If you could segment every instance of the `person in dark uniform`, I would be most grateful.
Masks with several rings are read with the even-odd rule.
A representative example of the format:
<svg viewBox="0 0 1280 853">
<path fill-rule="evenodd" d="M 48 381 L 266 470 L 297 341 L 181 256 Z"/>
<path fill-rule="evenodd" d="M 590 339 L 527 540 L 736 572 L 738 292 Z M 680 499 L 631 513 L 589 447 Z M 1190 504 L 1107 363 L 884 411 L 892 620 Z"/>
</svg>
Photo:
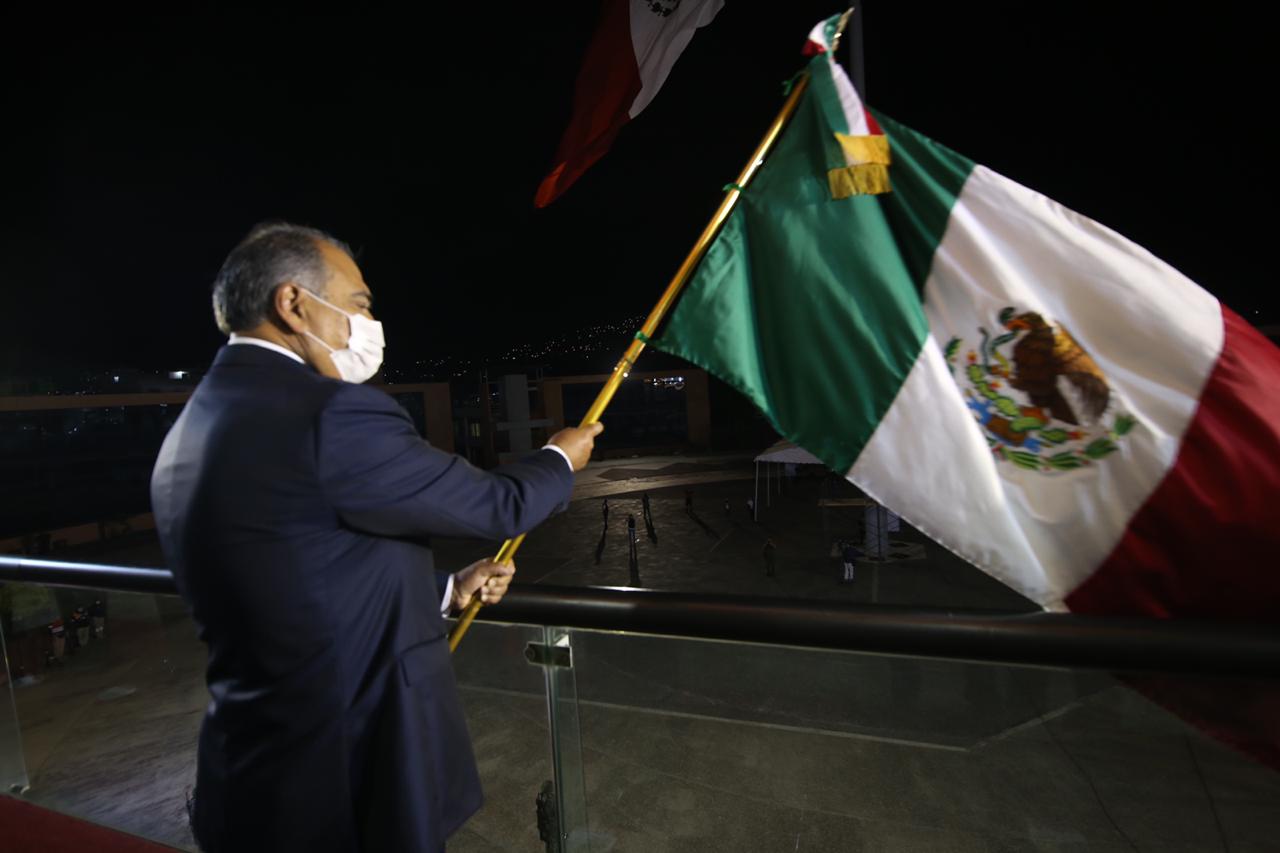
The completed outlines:
<svg viewBox="0 0 1280 853">
<path fill-rule="evenodd" d="M 775 577 L 776 559 L 776 546 L 772 538 L 768 538 L 765 543 L 763 549 L 763 554 L 766 570 L 766 576 L 771 577 Z"/>
<path fill-rule="evenodd" d="M 842 580 L 843 583 L 853 583 L 855 578 L 855 571 L 858 558 L 862 552 L 851 543 L 845 542 L 841 551 L 844 572 Z"/>
<path fill-rule="evenodd" d="M 502 598 L 515 567 L 482 561 L 451 574 L 435 570 L 431 536 L 465 536 L 497 540 L 521 534 L 568 505 L 575 472 L 585 466 L 600 428 L 562 430 L 546 448 L 488 473 L 421 440 L 406 412 L 381 390 L 363 385 L 380 367 L 384 336 L 372 313 L 372 293 L 345 244 L 322 232 L 282 223 L 258 227 L 229 254 L 213 286 L 213 306 L 219 328 L 230 337 L 163 442 L 152 476 L 151 499 L 161 545 L 208 650 L 207 681 L 211 699 L 200 731 L 192 828 L 204 853 L 396 851 L 400 853 L 441 853 L 447 837 L 478 809 L 483 796 L 456 690 L 442 616 L 477 599 L 489 604 Z"/>
<path fill-rule="evenodd" d="M 73 641 L 72 650 L 74 651 L 84 648 L 88 645 L 91 629 L 91 620 L 87 609 L 82 606 L 74 609 L 70 617 L 71 637 Z"/>
<path fill-rule="evenodd" d="M 96 599 L 90 609 L 90 615 L 92 620 L 93 634 L 98 639 L 103 639 L 105 636 L 105 625 L 106 609 L 101 599 Z"/>
<path fill-rule="evenodd" d="M 48 625 L 51 638 L 51 644 L 52 648 L 50 656 L 51 662 L 58 664 L 64 663 L 67 635 L 64 623 L 61 618 L 56 618 Z"/>
</svg>

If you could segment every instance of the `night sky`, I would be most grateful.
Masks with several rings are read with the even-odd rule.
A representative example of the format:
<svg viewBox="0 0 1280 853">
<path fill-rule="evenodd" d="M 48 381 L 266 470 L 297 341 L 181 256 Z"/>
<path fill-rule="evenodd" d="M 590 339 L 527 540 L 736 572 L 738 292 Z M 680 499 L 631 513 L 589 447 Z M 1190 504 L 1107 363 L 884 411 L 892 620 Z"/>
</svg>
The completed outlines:
<svg viewBox="0 0 1280 853">
<path fill-rule="evenodd" d="M 697 35 L 657 99 L 620 137 L 613 150 L 564 197 L 541 212 L 531 204 L 570 113 L 574 80 L 597 17 L 598 3 L 458 5 L 448 13 L 325 13 L 296 16 L 208 11 L 142 18 L 9 21 L 5 38 L 3 280 L 5 305 L 0 372 L 16 376 L 69 365 L 201 369 L 220 343 L 209 309 L 209 284 L 226 253 L 255 221 L 284 218 L 328 229 L 354 246 L 387 330 L 389 362 L 520 341 L 647 312 L 782 102 L 780 83 L 802 65 L 799 50 L 812 23 L 841 9 L 833 3 L 729 3 L 715 22 Z M 1166 259 L 1254 322 L 1280 321 L 1270 258 L 1275 157 L 1265 114 L 1273 110 L 1272 60 L 1261 55 L 1261 12 L 1200 4 L 1192 14 L 1167 4 L 940 4 L 870 0 L 863 9 L 867 98 L 870 104 L 970 157 L 1110 226 Z"/>
</svg>

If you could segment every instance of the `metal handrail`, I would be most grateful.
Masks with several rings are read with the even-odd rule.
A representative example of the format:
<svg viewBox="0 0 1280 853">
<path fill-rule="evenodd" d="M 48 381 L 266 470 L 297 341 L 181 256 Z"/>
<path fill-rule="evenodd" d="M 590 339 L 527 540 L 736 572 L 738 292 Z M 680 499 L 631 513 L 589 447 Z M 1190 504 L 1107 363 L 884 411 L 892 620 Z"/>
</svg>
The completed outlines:
<svg viewBox="0 0 1280 853">
<path fill-rule="evenodd" d="M 480 619 L 491 622 L 543 625 L 714 640 L 990 662 L 1108 669 L 1280 678 L 1280 627 L 1229 622 L 1103 618 L 1051 613 L 1009 613 L 836 604 L 790 599 L 660 592 L 629 589 L 513 584 L 501 604 L 484 608 Z M 169 570 L 68 562 L 16 556 L 0 556 L 0 580 L 156 594 L 177 594 L 175 580 Z"/>
<path fill-rule="evenodd" d="M 0 554 L 0 581 L 27 582 L 45 585 L 95 588 L 114 591 L 177 595 L 178 591 L 173 575 L 169 570 L 160 568 L 131 567 L 100 564 L 71 562 Z"/>
</svg>

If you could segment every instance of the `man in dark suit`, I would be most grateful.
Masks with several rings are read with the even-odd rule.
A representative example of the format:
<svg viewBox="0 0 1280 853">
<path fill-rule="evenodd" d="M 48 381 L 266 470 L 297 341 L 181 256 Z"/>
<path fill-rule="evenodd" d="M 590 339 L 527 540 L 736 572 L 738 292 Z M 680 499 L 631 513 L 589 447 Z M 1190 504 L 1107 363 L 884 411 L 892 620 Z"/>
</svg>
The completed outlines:
<svg viewBox="0 0 1280 853">
<path fill-rule="evenodd" d="M 501 539 L 527 531 L 568 504 L 575 471 L 586 465 L 599 427 L 563 430 L 529 458 L 485 473 L 421 440 L 404 411 L 384 392 L 359 384 L 377 372 L 383 335 L 371 312 L 372 295 L 346 245 L 318 231 L 278 223 L 257 228 L 230 253 L 214 284 L 213 301 L 218 326 L 231 336 L 164 442 L 152 477 L 152 502 L 163 549 L 209 650 L 207 677 L 211 698 L 200 735 L 193 829 L 205 851 L 416 851 L 435 853 L 482 802 L 478 776 L 453 677 L 442 614 L 465 607 L 476 595 L 489 604 L 502 598 L 515 567 L 481 561 L 451 575 L 435 571 L 429 537 L 447 535 Z"/>
</svg>

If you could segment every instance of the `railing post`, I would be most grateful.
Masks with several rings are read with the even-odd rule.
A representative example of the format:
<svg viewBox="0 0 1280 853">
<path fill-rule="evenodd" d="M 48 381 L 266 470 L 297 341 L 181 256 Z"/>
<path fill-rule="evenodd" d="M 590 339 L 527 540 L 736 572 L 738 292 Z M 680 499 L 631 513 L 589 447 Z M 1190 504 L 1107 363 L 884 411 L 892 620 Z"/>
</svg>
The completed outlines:
<svg viewBox="0 0 1280 853">
<path fill-rule="evenodd" d="M 14 691 L 14 676 L 9 664 L 3 619 L 0 619 L 0 792 L 23 794 L 29 787 Z"/>
<path fill-rule="evenodd" d="M 542 667 L 545 680 L 557 819 L 554 823 L 554 838 L 548 839 L 548 853 L 590 853 L 590 846 L 576 685 L 572 656 L 571 632 L 566 628 L 543 627 L 543 640 L 542 644 L 530 643 L 526 649 L 526 657 L 531 663 Z"/>
</svg>

